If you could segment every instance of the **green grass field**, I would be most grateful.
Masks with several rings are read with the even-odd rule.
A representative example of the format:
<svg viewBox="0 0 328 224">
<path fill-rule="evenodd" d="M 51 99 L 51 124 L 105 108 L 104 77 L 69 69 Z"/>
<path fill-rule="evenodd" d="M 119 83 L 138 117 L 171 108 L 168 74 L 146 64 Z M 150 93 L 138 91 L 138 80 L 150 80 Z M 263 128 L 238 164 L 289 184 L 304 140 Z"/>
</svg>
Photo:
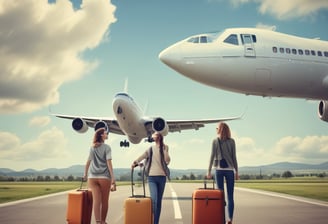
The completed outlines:
<svg viewBox="0 0 328 224">
<path fill-rule="evenodd" d="M 257 189 L 288 194 L 326 201 L 328 202 L 328 178 L 290 178 L 288 179 L 260 180 L 249 180 L 245 181 L 241 180 L 237 181 L 236 186 L 239 187 Z M 0 182 L 0 203 L 2 203 L 39 196 L 59 192 L 80 188 L 80 182 L 76 181 L 70 182 L 66 182 Z M 118 182 L 117 185 L 124 185 L 129 184 L 128 182 Z M 173 181 L 182 183 L 191 181 L 189 181 Z"/>
<path fill-rule="evenodd" d="M 8 202 L 23 199 L 49 194 L 79 188 L 80 184 L 79 182 L 0 182 L 0 203 Z"/>
<path fill-rule="evenodd" d="M 290 178 L 288 179 L 265 180 L 259 181 L 238 181 L 236 184 L 237 187 L 256 189 L 274 192 L 282 193 L 309 198 L 320 200 L 328 202 L 328 178 Z"/>
</svg>

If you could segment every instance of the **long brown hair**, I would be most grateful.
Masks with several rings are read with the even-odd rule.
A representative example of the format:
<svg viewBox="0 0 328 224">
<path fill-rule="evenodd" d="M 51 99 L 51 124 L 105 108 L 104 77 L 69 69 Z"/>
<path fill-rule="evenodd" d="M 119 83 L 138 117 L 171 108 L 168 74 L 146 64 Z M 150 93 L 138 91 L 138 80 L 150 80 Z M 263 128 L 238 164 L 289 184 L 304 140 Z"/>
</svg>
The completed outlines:
<svg viewBox="0 0 328 224">
<path fill-rule="evenodd" d="M 163 135 L 161 133 L 157 133 L 158 138 L 157 136 L 158 140 L 158 141 L 160 145 L 160 149 L 163 150 L 164 150 L 164 142 Z"/>
<path fill-rule="evenodd" d="M 231 132 L 229 127 L 226 123 L 222 122 L 220 124 L 219 122 L 218 129 L 218 133 L 220 137 L 221 140 L 226 140 L 231 138 Z"/>
<path fill-rule="evenodd" d="M 99 147 L 103 142 L 104 144 L 104 141 L 102 137 L 102 136 L 106 131 L 106 129 L 104 128 L 100 128 L 95 132 L 93 140 L 93 147 Z"/>
</svg>

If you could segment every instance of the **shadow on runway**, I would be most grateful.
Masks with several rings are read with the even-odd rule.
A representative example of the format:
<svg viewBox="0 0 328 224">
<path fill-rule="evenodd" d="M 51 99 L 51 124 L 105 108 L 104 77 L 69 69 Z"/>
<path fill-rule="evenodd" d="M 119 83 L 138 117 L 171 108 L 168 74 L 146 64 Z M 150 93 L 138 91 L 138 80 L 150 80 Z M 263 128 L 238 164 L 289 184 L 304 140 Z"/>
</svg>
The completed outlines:
<svg viewBox="0 0 328 224">
<path fill-rule="evenodd" d="M 163 197 L 163 200 L 176 200 L 181 201 L 179 200 L 184 201 L 189 201 L 187 200 L 191 201 L 192 199 L 192 197 Z"/>
</svg>

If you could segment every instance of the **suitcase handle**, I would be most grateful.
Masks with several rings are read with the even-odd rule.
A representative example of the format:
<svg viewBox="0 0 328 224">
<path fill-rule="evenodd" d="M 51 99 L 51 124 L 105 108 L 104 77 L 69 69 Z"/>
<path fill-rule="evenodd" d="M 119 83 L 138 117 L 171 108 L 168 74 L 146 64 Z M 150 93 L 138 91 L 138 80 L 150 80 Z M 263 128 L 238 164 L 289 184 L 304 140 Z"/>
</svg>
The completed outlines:
<svg viewBox="0 0 328 224">
<path fill-rule="evenodd" d="M 142 176 L 143 193 L 143 195 L 135 195 L 134 192 L 134 185 L 135 185 L 133 177 L 134 175 L 134 169 L 136 166 L 132 168 L 131 171 L 131 183 L 132 197 L 146 197 L 145 188 L 145 170 L 144 165 L 142 170 L 140 165 L 140 170 L 142 174 L 141 176 Z"/>
<path fill-rule="evenodd" d="M 83 183 L 84 179 L 82 176 L 81 181 L 80 188 L 79 188 L 81 191 Z M 87 182 L 86 180 L 85 182 Z"/>
<path fill-rule="evenodd" d="M 207 188 L 208 179 L 205 177 L 204 180 L 204 189 L 215 189 L 215 182 L 214 178 L 211 178 L 213 186 L 212 188 Z"/>
</svg>

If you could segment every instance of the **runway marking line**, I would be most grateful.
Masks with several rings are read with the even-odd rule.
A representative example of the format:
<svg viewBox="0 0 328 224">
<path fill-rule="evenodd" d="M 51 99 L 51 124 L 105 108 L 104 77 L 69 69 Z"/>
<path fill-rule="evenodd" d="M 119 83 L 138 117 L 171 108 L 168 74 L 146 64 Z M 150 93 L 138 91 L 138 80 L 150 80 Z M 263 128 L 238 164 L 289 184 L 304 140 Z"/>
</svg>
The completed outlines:
<svg viewBox="0 0 328 224">
<path fill-rule="evenodd" d="M 280 193 L 270 192 L 263 191 L 259 190 L 243 188 L 237 188 L 236 186 L 236 189 L 244 191 L 266 195 L 275 197 L 279 197 L 282 198 L 296 201 L 310 204 L 317 205 L 321 206 L 328 207 L 328 203 L 323 202 L 314 200 L 315 199 L 311 199 L 303 198 L 299 197 L 290 195 L 285 195 Z"/>
<path fill-rule="evenodd" d="M 182 219 L 181 210 L 179 204 L 177 195 L 173 188 L 171 184 L 168 184 L 170 188 L 171 192 L 173 205 L 175 217 L 175 219 Z"/>
</svg>

